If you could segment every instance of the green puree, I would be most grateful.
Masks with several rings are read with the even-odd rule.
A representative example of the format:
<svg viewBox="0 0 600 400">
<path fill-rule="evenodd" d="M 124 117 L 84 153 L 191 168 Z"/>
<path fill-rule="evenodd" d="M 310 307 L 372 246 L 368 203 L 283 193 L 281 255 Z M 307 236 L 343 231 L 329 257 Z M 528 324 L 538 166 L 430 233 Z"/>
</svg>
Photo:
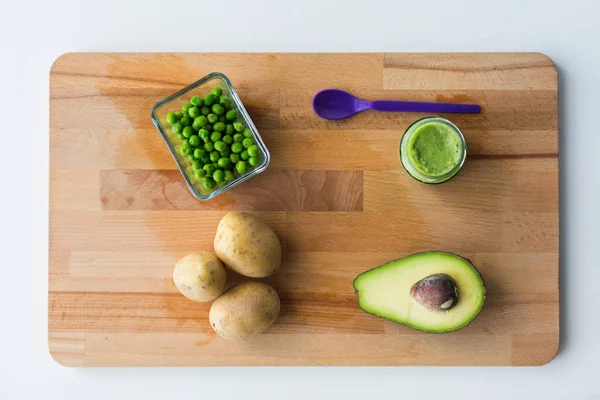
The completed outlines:
<svg viewBox="0 0 600 400">
<path fill-rule="evenodd" d="M 412 136 L 408 145 L 409 153 L 409 157 L 412 165 L 421 172 L 428 175 L 441 175 L 450 171 L 460 162 L 460 144 L 459 139 L 453 129 L 446 125 L 436 121 L 432 121 L 424 124 L 416 129 Z"/>
</svg>

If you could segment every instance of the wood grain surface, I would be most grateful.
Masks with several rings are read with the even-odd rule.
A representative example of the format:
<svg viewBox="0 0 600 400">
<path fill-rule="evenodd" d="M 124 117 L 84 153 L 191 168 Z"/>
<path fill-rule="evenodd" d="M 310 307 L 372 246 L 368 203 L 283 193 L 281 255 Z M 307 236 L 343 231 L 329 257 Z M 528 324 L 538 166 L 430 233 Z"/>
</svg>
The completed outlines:
<svg viewBox="0 0 600 400">
<path fill-rule="evenodd" d="M 552 61 L 540 53 L 442 54 L 81 54 L 62 55 L 50 71 L 50 144 L 49 343 L 51 355 L 61 364 L 72 366 L 267 365 L 542 365 L 554 358 L 559 345 L 558 238 L 558 152 L 557 73 Z M 193 199 L 149 116 L 152 104 L 212 71 L 221 71 L 231 78 L 271 153 L 273 162 L 263 174 L 206 203 Z M 170 276 L 175 262 L 190 251 L 210 251 L 219 219 L 229 210 L 248 210 L 264 219 L 279 234 L 284 250 L 282 270 L 268 279 L 283 299 L 281 316 L 266 333 L 246 342 L 229 342 L 216 336 L 208 324 L 209 304 L 192 303 L 177 292 Z M 351 284 L 356 274 L 410 253 L 436 249 L 458 253 L 473 260 L 485 279 L 489 297 L 481 314 L 468 328 L 448 334 L 425 334 L 366 314 L 358 308 Z M 311 99 L 318 90 L 331 87 L 345 89 L 364 99 L 395 99 L 479 103 L 482 114 L 447 116 L 463 130 L 468 146 L 468 159 L 459 176 L 442 185 L 423 185 L 410 178 L 400 166 L 397 147 L 406 127 L 422 115 L 366 112 L 339 123 L 320 119 L 312 112 Z"/>
</svg>

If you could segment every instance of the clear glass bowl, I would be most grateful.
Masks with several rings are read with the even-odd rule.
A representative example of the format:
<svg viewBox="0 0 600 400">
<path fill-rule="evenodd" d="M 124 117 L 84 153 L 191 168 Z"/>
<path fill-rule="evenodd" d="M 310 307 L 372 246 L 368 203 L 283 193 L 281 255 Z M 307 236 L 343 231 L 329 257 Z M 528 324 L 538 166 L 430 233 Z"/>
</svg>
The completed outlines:
<svg viewBox="0 0 600 400">
<path fill-rule="evenodd" d="M 158 130 L 184 178 L 187 185 L 194 197 L 200 200 L 208 200 L 217 196 L 264 171 L 270 163 L 270 155 L 255 126 L 230 81 L 223 73 L 213 72 L 168 97 L 157 102 L 153 107 L 151 113 L 152 120 Z M 254 140 L 259 149 L 260 163 L 253 168 L 248 165 L 249 169 L 245 174 L 237 176 L 234 180 L 217 185 L 214 189 L 206 189 L 203 185 L 202 181 L 195 178 L 192 168 L 192 161 L 178 151 L 181 141 L 171 129 L 166 120 L 166 116 L 170 112 L 181 111 L 183 104 L 189 102 L 191 97 L 195 95 L 203 97 L 216 87 L 220 87 L 223 91 L 223 95 L 227 95 L 231 98 L 233 107 L 238 112 L 238 118 L 252 131 Z"/>
<path fill-rule="evenodd" d="M 467 146 L 463 135 L 459 128 L 447 119 L 441 117 L 432 116 L 419 119 L 409 126 L 402 137 L 400 145 L 400 159 L 404 168 L 411 177 L 423 183 L 432 184 L 437 184 L 445 182 L 456 176 L 462 167 L 465 161 L 467 153 Z M 458 161 L 447 171 L 438 175 L 430 174 L 426 173 L 413 164 L 409 155 L 409 144 L 412 138 L 419 128 L 430 123 L 433 123 L 445 126 L 455 135 L 458 145 Z"/>
</svg>

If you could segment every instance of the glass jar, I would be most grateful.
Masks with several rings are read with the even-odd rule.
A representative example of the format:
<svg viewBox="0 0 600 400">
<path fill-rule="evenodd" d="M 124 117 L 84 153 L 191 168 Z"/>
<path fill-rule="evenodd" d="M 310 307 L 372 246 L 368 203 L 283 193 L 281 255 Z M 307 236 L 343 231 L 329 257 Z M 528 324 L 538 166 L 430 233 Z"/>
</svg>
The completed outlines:
<svg viewBox="0 0 600 400">
<path fill-rule="evenodd" d="M 467 148 L 464 137 L 458 127 L 448 120 L 440 117 L 426 117 L 416 121 L 408 127 L 402 138 L 400 145 L 400 158 L 403 166 L 410 176 L 423 183 L 434 184 L 446 182 L 457 174 L 463 165 L 466 158 Z"/>
</svg>

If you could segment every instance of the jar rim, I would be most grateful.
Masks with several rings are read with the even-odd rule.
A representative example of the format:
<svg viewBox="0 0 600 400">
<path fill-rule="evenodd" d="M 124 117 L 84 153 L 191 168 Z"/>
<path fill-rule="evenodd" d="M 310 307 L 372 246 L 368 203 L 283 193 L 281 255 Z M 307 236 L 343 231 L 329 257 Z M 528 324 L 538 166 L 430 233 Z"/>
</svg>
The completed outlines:
<svg viewBox="0 0 600 400">
<path fill-rule="evenodd" d="M 415 179 L 424 183 L 443 183 L 455 176 L 461 169 L 466 159 L 467 147 L 464 137 L 460 129 L 452 122 L 445 118 L 437 116 L 427 116 L 414 121 L 405 131 L 401 140 L 399 148 L 401 164 L 408 174 Z M 451 128 L 457 136 L 461 151 L 460 158 L 453 168 L 446 172 L 438 175 L 428 174 L 416 168 L 410 161 L 408 154 L 408 142 L 418 127 L 433 121 L 441 122 Z"/>
</svg>

